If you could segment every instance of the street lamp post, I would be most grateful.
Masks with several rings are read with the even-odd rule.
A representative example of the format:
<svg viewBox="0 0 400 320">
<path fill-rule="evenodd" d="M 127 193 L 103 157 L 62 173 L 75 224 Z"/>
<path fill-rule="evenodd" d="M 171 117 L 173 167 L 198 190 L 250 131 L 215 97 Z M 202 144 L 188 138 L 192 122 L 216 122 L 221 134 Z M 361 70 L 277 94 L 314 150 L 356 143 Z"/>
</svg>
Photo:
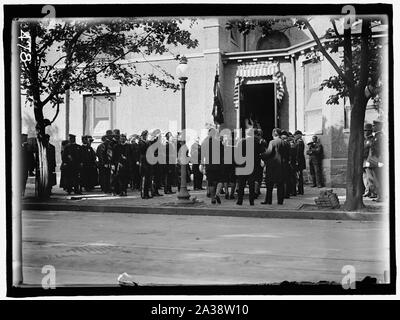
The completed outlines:
<svg viewBox="0 0 400 320">
<path fill-rule="evenodd" d="M 181 129 L 182 133 L 181 138 L 182 142 L 181 147 L 185 145 L 186 141 L 185 132 L 186 127 L 185 120 L 185 86 L 188 78 L 187 73 L 188 69 L 187 60 L 186 56 L 182 56 L 178 65 L 176 71 L 177 76 L 180 82 L 181 96 Z M 189 200 L 190 195 L 187 189 L 187 172 L 186 168 L 187 164 L 181 162 L 181 168 L 180 166 L 181 174 L 180 189 L 178 193 L 177 198 L 182 201 Z M 181 160 L 183 160 L 184 156 L 183 154 Z"/>
</svg>

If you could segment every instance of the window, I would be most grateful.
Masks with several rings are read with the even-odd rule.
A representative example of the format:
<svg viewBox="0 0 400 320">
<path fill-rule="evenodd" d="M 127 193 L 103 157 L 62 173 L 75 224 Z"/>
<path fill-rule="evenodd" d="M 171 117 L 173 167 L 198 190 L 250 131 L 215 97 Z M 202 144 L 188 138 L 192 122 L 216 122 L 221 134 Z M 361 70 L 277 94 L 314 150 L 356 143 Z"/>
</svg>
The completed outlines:
<svg viewBox="0 0 400 320">
<path fill-rule="evenodd" d="M 303 65 L 304 67 L 304 99 L 305 103 L 304 110 L 304 125 L 305 123 L 304 131 L 308 133 L 322 133 L 322 107 L 323 103 L 322 100 L 323 98 L 322 93 L 319 89 L 321 82 L 321 62 L 308 62 Z"/>
<path fill-rule="evenodd" d="M 105 95 L 85 95 L 83 98 L 83 114 L 84 116 L 83 131 L 85 135 L 91 135 L 94 137 L 100 137 L 104 135 L 106 131 L 113 128 L 113 121 L 115 109 L 115 94 L 110 94 L 109 96 Z"/>
</svg>

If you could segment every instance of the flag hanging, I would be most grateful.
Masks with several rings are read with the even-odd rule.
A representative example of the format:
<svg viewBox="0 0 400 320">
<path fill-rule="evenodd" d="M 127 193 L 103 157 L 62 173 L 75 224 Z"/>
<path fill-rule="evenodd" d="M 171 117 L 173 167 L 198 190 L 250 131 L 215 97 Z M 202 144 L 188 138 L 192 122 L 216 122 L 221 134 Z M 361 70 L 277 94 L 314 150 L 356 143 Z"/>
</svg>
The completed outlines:
<svg viewBox="0 0 400 320">
<path fill-rule="evenodd" d="M 213 88 L 214 96 L 213 109 L 212 114 L 214 121 L 215 124 L 220 124 L 224 123 L 223 108 L 222 97 L 220 89 L 218 72 L 217 74 L 216 72 L 214 83 L 214 90 Z"/>
</svg>

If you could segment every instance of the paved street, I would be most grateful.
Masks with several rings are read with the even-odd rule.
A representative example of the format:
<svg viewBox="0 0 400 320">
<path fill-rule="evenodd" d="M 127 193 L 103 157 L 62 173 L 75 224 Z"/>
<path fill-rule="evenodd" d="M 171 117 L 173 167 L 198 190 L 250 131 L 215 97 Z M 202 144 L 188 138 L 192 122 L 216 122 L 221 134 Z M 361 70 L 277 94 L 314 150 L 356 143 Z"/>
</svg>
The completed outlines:
<svg viewBox="0 0 400 320">
<path fill-rule="evenodd" d="M 152 283 L 177 284 L 212 284 L 267 283 L 284 281 L 315 281 L 324 280 L 340 282 L 343 276 L 341 272 L 343 265 L 353 265 L 356 269 L 358 281 L 368 275 L 383 279 L 383 270 L 389 270 L 389 250 L 388 227 L 385 222 L 273 219 L 229 217 L 159 215 L 121 213 L 45 211 L 23 211 L 23 238 L 24 282 L 28 284 L 40 284 L 43 276 L 41 272 L 43 265 L 53 265 L 56 269 L 56 284 L 117 284 L 117 275 L 127 271 L 139 284 Z"/>
</svg>

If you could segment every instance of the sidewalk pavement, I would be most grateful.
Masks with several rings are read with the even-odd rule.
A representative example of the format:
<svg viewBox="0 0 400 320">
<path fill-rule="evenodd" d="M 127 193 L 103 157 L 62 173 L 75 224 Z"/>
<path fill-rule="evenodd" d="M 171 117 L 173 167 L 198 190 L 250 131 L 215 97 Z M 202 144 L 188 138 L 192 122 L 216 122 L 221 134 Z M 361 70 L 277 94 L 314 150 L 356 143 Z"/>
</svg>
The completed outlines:
<svg viewBox="0 0 400 320">
<path fill-rule="evenodd" d="M 265 188 L 260 189 L 262 193 L 253 206 L 249 206 L 248 195 L 246 193 L 242 206 L 236 205 L 236 200 L 226 200 L 222 195 L 220 204 L 211 204 L 211 200 L 206 197 L 206 191 L 193 191 L 192 186 L 188 187 L 193 202 L 189 204 L 180 203 L 177 198 L 177 194 L 171 194 L 149 199 L 141 199 L 139 191 L 128 191 L 128 196 L 122 197 L 102 193 L 99 189 L 79 195 L 69 195 L 57 186 L 53 186 L 51 198 L 47 200 L 39 200 L 35 198 L 34 182 L 33 178 L 29 178 L 25 194 L 22 200 L 22 209 L 27 210 L 58 211 L 114 212 L 125 213 L 156 214 L 222 216 L 276 218 L 305 219 L 340 220 L 381 221 L 389 216 L 388 204 L 375 202 L 368 198 L 363 198 L 366 207 L 363 211 L 355 212 L 344 211 L 345 188 L 313 188 L 305 186 L 305 194 L 291 197 L 285 200 L 283 205 L 277 205 L 276 189 L 274 189 L 272 205 L 262 205 L 265 195 Z M 340 209 L 318 208 L 314 201 L 323 189 L 332 189 L 338 196 L 341 205 Z"/>
</svg>

